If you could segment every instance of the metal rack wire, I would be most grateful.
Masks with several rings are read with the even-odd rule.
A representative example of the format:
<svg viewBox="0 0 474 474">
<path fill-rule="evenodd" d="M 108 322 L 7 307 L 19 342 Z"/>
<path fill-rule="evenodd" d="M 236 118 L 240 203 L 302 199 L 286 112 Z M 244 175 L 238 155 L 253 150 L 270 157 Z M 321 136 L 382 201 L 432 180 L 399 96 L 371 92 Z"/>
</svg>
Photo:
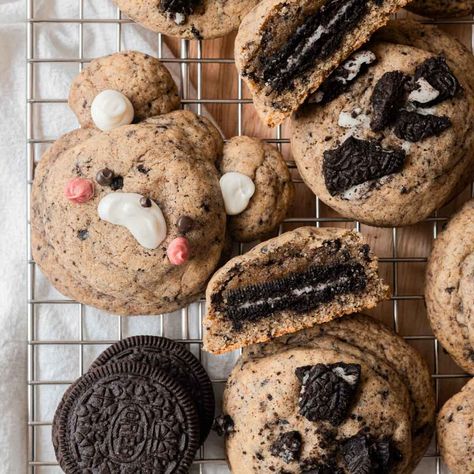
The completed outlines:
<svg viewBox="0 0 474 474">
<path fill-rule="evenodd" d="M 57 297 L 41 297 L 36 288 L 38 270 L 31 256 L 29 215 L 31 184 L 34 177 L 35 162 L 40 158 L 39 147 L 53 142 L 54 137 L 37 136 L 35 126 L 38 119 L 33 112 L 36 104 L 67 104 L 67 98 L 42 98 L 36 96 L 37 65 L 48 63 L 58 68 L 74 64 L 79 72 L 90 59 L 85 57 L 86 25 L 112 25 L 115 29 L 115 50 L 119 51 L 122 46 L 122 29 L 130 21 L 123 18 L 117 8 L 113 17 L 101 18 L 87 18 L 84 13 L 86 0 L 78 0 L 78 18 L 44 18 L 36 15 L 35 0 L 27 0 L 27 159 L 28 247 L 28 295 L 28 378 L 27 382 L 28 400 L 28 436 L 27 473 L 61 472 L 53 457 L 45 458 L 39 447 L 39 430 L 50 430 L 52 415 L 47 419 L 42 419 L 38 409 L 39 390 L 43 387 L 58 387 L 62 392 L 74 380 L 54 380 L 42 377 L 42 364 L 46 363 L 43 357 L 39 358 L 38 354 L 41 348 L 77 348 L 77 376 L 86 371 L 85 352 L 91 346 L 102 348 L 128 335 L 124 329 L 126 318 L 118 317 L 114 320 L 115 328 L 113 337 L 101 338 L 87 336 L 84 324 L 87 307 L 74 301 Z M 245 98 L 242 81 L 237 77 L 237 98 L 203 99 L 203 66 L 210 64 L 233 64 L 233 58 L 203 57 L 203 44 L 199 40 L 192 56 L 189 40 L 181 40 L 179 46 L 179 57 L 163 57 L 164 38 L 157 34 L 157 55 L 166 64 L 179 64 L 180 90 L 184 107 L 194 106 L 199 115 L 206 105 L 236 105 L 237 134 L 243 134 L 243 121 L 244 105 L 252 101 Z M 37 54 L 35 30 L 41 24 L 77 25 L 78 49 L 76 57 L 42 57 Z M 414 302 L 423 300 L 422 293 L 406 294 L 399 291 L 400 268 L 402 264 L 425 264 L 426 256 L 398 255 L 399 229 L 393 228 L 391 232 L 391 253 L 380 260 L 382 264 L 390 266 L 393 292 L 393 297 L 390 305 L 393 328 L 398 332 L 400 327 L 399 312 L 399 302 Z M 178 330 L 173 333 L 174 338 L 187 344 L 190 349 L 203 360 L 207 357 L 201 350 L 201 325 L 205 302 L 200 301 L 180 311 L 180 316 L 172 315 L 174 323 L 178 322 Z M 42 326 L 53 322 L 43 321 L 40 309 L 47 306 L 75 308 L 77 321 L 77 335 L 68 339 L 42 337 Z M 440 348 L 437 341 L 431 333 L 421 334 L 404 334 L 405 339 L 413 342 L 422 341 L 432 344 L 433 362 L 433 377 L 438 401 L 441 382 L 449 383 L 467 375 L 454 371 L 444 372 L 440 366 Z M 209 449 L 207 443 L 198 454 L 192 471 L 201 473 L 214 472 L 223 473 L 228 472 L 222 450 Z M 295 216 L 287 219 L 279 231 L 283 231 L 284 225 L 324 225 L 328 223 L 337 224 L 350 222 L 359 230 L 363 229 L 360 224 L 343 218 L 323 215 L 321 202 L 316 197 L 314 217 Z M 443 470 L 436 445 L 426 457 L 428 462 L 422 473 L 439 473 Z M 170 318 L 165 315 L 158 315 L 153 332 L 158 335 L 167 335 Z M 289 142 L 281 125 L 268 141 L 282 147 Z M 435 215 L 427 220 L 432 229 L 432 237 L 436 238 L 441 225 L 447 218 Z M 190 67 L 196 67 L 195 97 L 190 97 Z M 474 20 L 439 20 L 444 24 L 474 25 Z M 211 377 L 218 393 L 222 391 L 224 378 Z M 289 162 L 296 183 L 303 183 L 296 172 L 294 162 Z"/>
</svg>

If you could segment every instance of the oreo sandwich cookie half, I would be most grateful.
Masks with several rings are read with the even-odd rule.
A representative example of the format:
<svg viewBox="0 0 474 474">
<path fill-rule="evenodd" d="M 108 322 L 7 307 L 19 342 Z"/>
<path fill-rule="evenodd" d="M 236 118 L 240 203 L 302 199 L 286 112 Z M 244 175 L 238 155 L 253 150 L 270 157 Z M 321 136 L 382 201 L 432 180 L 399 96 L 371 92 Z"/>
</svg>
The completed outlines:
<svg viewBox="0 0 474 474">
<path fill-rule="evenodd" d="M 197 407 L 200 425 L 200 440 L 202 444 L 207 437 L 213 424 L 215 408 L 215 402 L 212 384 L 205 370 L 197 358 L 181 344 L 166 338 L 161 337 L 144 335 L 145 336 L 135 336 L 124 339 L 110 346 L 92 364 L 91 369 L 111 363 L 115 363 L 123 361 L 131 361 L 144 364 L 167 373 L 191 394 Z"/>
<path fill-rule="evenodd" d="M 196 408 L 188 392 L 163 371 L 141 364 L 130 362 L 122 362 L 115 364 L 108 364 L 90 371 L 84 375 L 66 392 L 53 437 L 58 444 L 57 459 L 62 469 L 68 474 L 91 472 L 114 474 L 148 472 L 152 473 L 183 474 L 188 472 L 199 445 L 199 424 Z"/>
</svg>

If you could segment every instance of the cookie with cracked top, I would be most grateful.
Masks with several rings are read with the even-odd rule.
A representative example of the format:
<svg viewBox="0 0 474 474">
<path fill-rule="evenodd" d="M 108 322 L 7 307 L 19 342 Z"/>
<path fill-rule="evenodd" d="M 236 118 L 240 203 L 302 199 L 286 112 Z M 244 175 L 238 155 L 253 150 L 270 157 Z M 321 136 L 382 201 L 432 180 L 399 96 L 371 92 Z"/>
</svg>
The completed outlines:
<svg viewBox="0 0 474 474">
<path fill-rule="evenodd" d="M 232 472 L 243 474 L 258 472 L 273 472 L 298 473 L 308 472 L 337 473 L 386 472 L 403 474 L 411 472 L 412 445 L 410 403 L 406 386 L 398 380 L 393 384 L 392 378 L 381 374 L 382 367 L 366 362 L 363 354 L 340 351 L 335 347 L 303 347 L 289 346 L 285 349 L 259 357 L 244 355 L 238 360 L 227 382 L 223 398 L 223 411 L 234 421 L 234 430 L 226 439 L 226 455 Z M 388 364 L 382 360 L 378 360 L 381 366 Z M 358 470 L 362 465 L 365 470 Z"/>
<path fill-rule="evenodd" d="M 209 39 L 223 36 L 237 29 L 244 16 L 257 4 L 259 0 L 142 0 L 138 2 L 134 0 L 114 0 L 118 7 L 133 20 L 151 30 L 176 37 L 188 39 Z"/>
<path fill-rule="evenodd" d="M 258 342 L 262 342 L 358 311 L 372 307 L 389 296 L 389 289 L 379 277 L 377 260 L 360 234 L 350 230 L 327 228 L 302 227 L 261 243 L 245 254 L 232 259 L 213 275 L 206 290 L 207 311 L 203 322 L 204 330 L 203 341 L 205 350 L 214 353 L 222 353 Z"/>
<path fill-rule="evenodd" d="M 112 90 L 119 91 L 129 99 L 133 106 L 135 123 L 153 116 L 170 112 L 179 108 L 180 102 L 177 86 L 167 68 L 157 59 L 149 55 L 136 51 L 125 51 L 94 59 L 84 69 L 74 80 L 71 86 L 69 96 L 69 105 L 77 117 L 82 127 L 93 127 L 94 123 L 91 114 L 91 107 L 96 95 L 105 90 Z"/>
<path fill-rule="evenodd" d="M 473 174 L 474 164 L 474 90 L 471 78 L 474 74 L 474 61 L 471 54 L 446 34 L 412 22 L 393 22 L 387 30 L 387 43 L 383 30 L 376 35 L 378 41 L 367 44 L 364 48 L 333 74 L 331 81 L 344 83 L 344 93 L 326 98 L 324 88 L 314 94 L 310 99 L 292 118 L 291 147 L 296 164 L 304 181 L 321 200 L 344 216 L 375 226 L 401 226 L 420 222 L 460 191 Z M 401 35 L 410 26 L 426 36 L 423 42 L 411 37 L 399 44 L 390 32 L 399 29 Z M 368 56 L 369 52 L 377 58 L 368 64 L 361 54 Z M 357 62 L 366 68 L 361 73 L 353 67 Z M 349 76 L 341 73 L 351 71 Z"/>
<path fill-rule="evenodd" d="M 201 444 L 207 438 L 214 420 L 215 401 L 212 384 L 205 370 L 196 357 L 181 344 L 167 338 L 147 335 L 126 338 L 108 347 L 93 363 L 90 370 L 101 366 L 125 361 L 143 364 L 164 371 L 188 391 L 196 404 L 199 418 L 201 437 L 200 435 Z"/>
<path fill-rule="evenodd" d="M 474 199 L 465 204 L 461 210 L 453 216 L 446 228 L 434 242 L 432 251 L 428 261 L 426 276 L 425 296 L 428 316 L 432 329 L 442 345 L 452 357 L 457 364 L 470 374 L 474 374 Z"/>
<path fill-rule="evenodd" d="M 473 443 L 474 435 L 474 379 L 470 379 L 460 392 L 451 397 L 444 405 L 440 411 L 437 422 L 437 437 L 442 458 L 452 474 L 465 474 L 474 472 L 474 447 Z"/>
<path fill-rule="evenodd" d="M 189 470 L 199 444 L 199 423 L 195 405 L 187 392 L 164 372 L 141 364 L 123 362 L 99 367 L 83 375 L 66 393 L 53 438 L 57 443 L 56 457 L 62 469 L 68 474 L 90 471 L 118 473 L 123 472 L 164 472 L 185 474 Z"/>
<path fill-rule="evenodd" d="M 250 90 L 258 114 L 266 125 L 275 126 L 291 115 L 323 82 L 337 66 L 367 41 L 374 32 L 388 21 L 390 15 L 407 4 L 406 0 L 262 0 L 243 20 L 236 39 L 235 50 L 236 66 Z"/>
<path fill-rule="evenodd" d="M 289 208 L 293 202 L 294 188 L 288 168 L 282 155 L 275 147 L 256 138 L 244 136 L 239 136 L 229 139 L 224 146 L 223 155 L 220 165 L 220 170 L 222 174 L 229 172 L 238 172 L 250 177 L 255 185 L 255 192 L 250 200 L 248 207 L 240 214 L 233 216 L 229 216 L 228 223 L 230 234 L 235 241 L 248 242 L 266 237 L 279 226 L 285 217 Z"/>
</svg>

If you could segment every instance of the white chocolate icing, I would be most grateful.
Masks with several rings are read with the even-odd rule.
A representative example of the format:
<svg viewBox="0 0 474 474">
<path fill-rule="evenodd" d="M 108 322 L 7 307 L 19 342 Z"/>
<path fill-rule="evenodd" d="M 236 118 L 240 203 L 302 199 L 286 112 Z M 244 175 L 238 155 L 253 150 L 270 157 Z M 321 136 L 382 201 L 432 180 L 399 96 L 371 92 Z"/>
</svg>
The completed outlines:
<svg viewBox="0 0 474 474">
<path fill-rule="evenodd" d="M 97 95 L 94 99 L 91 106 L 91 115 L 96 127 L 103 131 L 108 131 L 118 127 L 132 123 L 134 116 L 134 109 L 132 104 L 126 96 L 120 92 L 115 90 L 104 90 Z"/>
<path fill-rule="evenodd" d="M 412 91 L 408 97 L 408 101 L 412 102 L 427 103 L 437 98 L 440 94 L 438 90 L 431 86 L 431 85 L 427 80 L 421 77 L 416 81 L 417 88 Z"/>
<path fill-rule="evenodd" d="M 237 215 L 244 211 L 247 207 L 255 191 L 255 185 L 252 179 L 242 173 L 236 172 L 228 172 L 223 175 L 220 180 L 220 186 L 224 201 L 226 212 L 229 215 Z"/>
<path fill-rule="evenodd" d="M 140 245 L 148 249 L 156 249 L 166 237 L 167 232 L 167 228 L 165 220 L 161 210 L 155 202 L 151 200 L 151 207 L 144 207 L 139 203 L 143 196 L 136 193 L 126 193 L 117 192 L 108 194 L 101 199 L 98 206 L 98 214 L 101 219 L 116 225 L 120 225 L 127 228 Z"/>
</svg>

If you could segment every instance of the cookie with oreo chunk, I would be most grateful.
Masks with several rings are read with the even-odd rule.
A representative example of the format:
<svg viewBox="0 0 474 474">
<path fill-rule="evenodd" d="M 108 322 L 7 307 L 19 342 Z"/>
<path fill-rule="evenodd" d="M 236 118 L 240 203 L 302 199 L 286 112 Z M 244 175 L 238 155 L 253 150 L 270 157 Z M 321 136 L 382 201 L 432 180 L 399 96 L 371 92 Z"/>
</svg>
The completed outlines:
<svg viewBox="0 0 474 474">
<path fill-rule="evenodd" d="M 134 0 L 113 0 L 122 12 L 138 23 L 153 31 L 176 37 L 187 39 L 209 39 L 223 36 L 237 29 L 243 17 L 257 4 L 258 0 L 199 0 L 142 0 L 138 2 Z"/>
<path fill-rule="evenodd" d="M 437 427 L 437 431 L 438 441 L 442 458 L 452 474 L 464 474 L 474 472 L 474 446 L 473 442 L 474 434 L 474 379 L 470 379 L 460 392 L 451 397 L 443 406 L 438 416 Z"/>
<path fill-rule="evenodd" d="M 393 474 L 410 472 L 412 456 L 411 411 L 407 388 L 393 369 L 382 359 L 367 362 L 362 351 L 345 352 L 336 346 L 288 346 L 280 351 L 254 356 L 246 352 L 237 362 L 227 382 L 223 399 L 223 410 L 234 422 L 234 432 L 226 438 L 226 453 L 232 473 L 249 474 L 257 471 L 295 473 L 313 472 L 324 473 L 389 472 Z"/>
<path fill-rule="evenodd" d="M 302 227 L 261 243 L 245 254 L 232 259 L 216 272 L 210 281 L 206 291 L 207 311 L 203 322 L 204 330 L 203 341 L 205 350 L 217 354 L 258 342 L 265 342 L 282 335 L 290 333 L 367 308 L 371 308 L 389 296 L 389 288 L 379 277 L 377 260 L 360 234 L 354 231 L 334 228 Z"/>
<path fill-rule="evenodd" d="M 420 222 L 445 203 L 472 177 L 474 165 L 474 93 L 472 78 L 474 74 L 474 62 L 472 55 L 447 35 L 433 28 L 411 22 L 392 22 L 385 37 L 383 28 L 376 36 L 377 40 L 364 46 L 364 50 L 371 52 L 376 58 L 360 73 L 352 73 L 348 80 L 343 64 L 330 78 L 330 82 L 344 84 L 343 92 L 328 96 L 324 87 L 315 93 L 292 118 L 291 147 L 296 164 L 304 181 L 321 200 L 345 217 L 376 226 L 402 226 Z M 419 36 L 397 43 L 397 35 L 390 32 L 399 30 L 402 37 L 410 25 L 412 30 L 420 30 Z"/>
</svg>

